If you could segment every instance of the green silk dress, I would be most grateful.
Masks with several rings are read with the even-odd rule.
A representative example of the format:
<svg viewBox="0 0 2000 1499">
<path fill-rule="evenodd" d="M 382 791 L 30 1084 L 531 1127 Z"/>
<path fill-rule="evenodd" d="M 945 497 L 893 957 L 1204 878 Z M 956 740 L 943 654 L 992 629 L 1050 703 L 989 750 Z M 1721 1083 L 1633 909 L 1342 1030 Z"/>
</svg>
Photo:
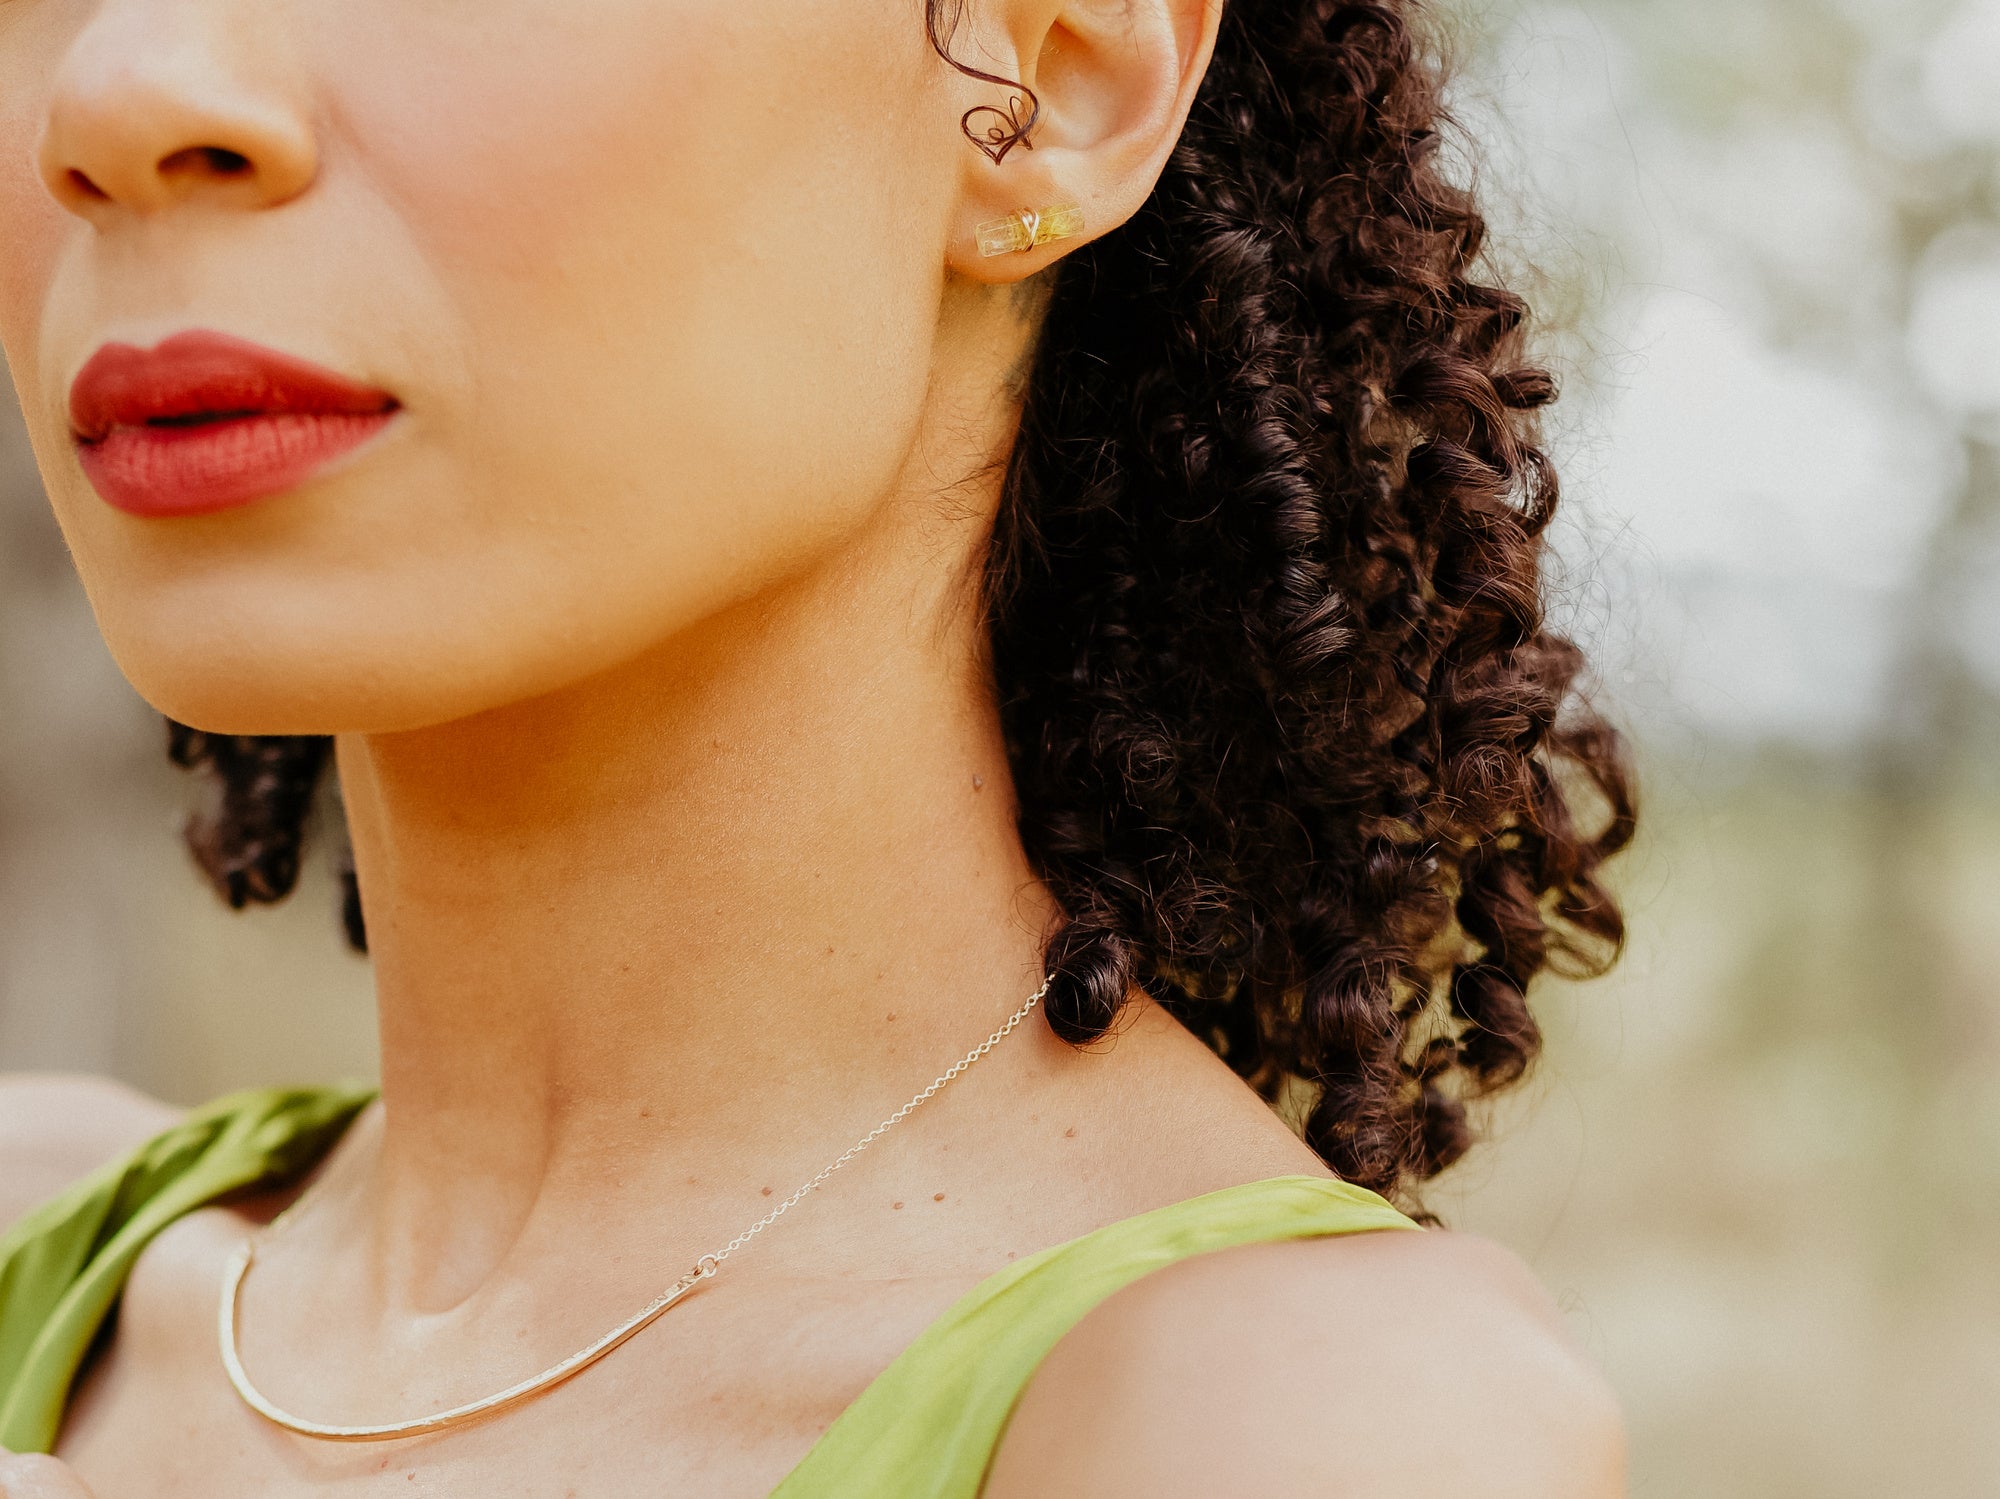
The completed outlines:
<svg viewBox="0 0 2000 1499">
<path fill-rule="evenodd" d="M 1120 1221 L 1017 1261 L 976 1286 L 926 1329 L 838 1418 L 773 1494 L 772 1499 L 975 1499 L 1018 1398 L 1048 1351 L 1091 1309 L 1143 1275 L 1195 1255 L 1242 1244 L 1417 1227 L 1381 1197 L 1345 1183 L 1298 1174 L 1230 1187 Z M 144 1246 L 175 1219 L 232 1193 L 296 1180 L 322 1158 L 373 1095 L 368 1087 L 251 1091 L 218 1100 L 32 1213 L 0 1238 L 0 1447 L 23 1453 L 52 1451 L 73 1382 Z"/>
</svg>

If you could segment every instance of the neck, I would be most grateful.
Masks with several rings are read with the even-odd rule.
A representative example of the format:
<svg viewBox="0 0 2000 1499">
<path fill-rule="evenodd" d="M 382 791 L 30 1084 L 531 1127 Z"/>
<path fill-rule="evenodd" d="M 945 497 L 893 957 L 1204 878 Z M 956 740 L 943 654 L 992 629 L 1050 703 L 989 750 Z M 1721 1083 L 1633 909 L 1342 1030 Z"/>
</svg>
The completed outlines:
<svg viewBox="0 0 2000 1499">
<path fill-rule="evenodd" d="M 433 729 L 342 739 L 339 763 L 368 921 L 380 1010 L 384 1107 L 374 1195 L 398 1241 L 451 1239 L 458 1280 L 503 1251 L 541 1199 L 566 1188 L 598 1196 L 608 1181 L 772 1180 L 817 1166 L 981 1037 L 1039 984 L 1039 949 L 1052 909 L 1018 845 L 1007 765 L 965 579 L 941 577 L 935 546 L 910 546 L 893 505 L 880 525 L 827 563 L 616 670 L 553 695 Z"/>
</svg>

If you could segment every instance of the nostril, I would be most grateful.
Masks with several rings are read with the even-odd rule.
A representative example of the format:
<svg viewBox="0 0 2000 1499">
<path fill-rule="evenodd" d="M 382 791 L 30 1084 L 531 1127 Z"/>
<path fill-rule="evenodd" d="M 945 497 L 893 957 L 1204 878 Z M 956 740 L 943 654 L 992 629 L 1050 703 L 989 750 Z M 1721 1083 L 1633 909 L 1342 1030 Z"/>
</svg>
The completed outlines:
<svg viewBox="0 0 2000 1499">
<path fill-rule="evenodd" d="M 89 199 L 101 201 L 108 201 L 109 195 L 86 174 L 80 170 L 72 168 L 66 174 L 70 186 L 79 196 Z"/>
<path fill-rule="evenodd" d="M 182 172 L 198 172 L 223 177 L 247 175 L 251 170 L 251 162 L 245 155 L 227 148 L 200 146 L 175 152 L 160 161 L 160 169 L 163 174 L 170 175 Z"/>
</svg>

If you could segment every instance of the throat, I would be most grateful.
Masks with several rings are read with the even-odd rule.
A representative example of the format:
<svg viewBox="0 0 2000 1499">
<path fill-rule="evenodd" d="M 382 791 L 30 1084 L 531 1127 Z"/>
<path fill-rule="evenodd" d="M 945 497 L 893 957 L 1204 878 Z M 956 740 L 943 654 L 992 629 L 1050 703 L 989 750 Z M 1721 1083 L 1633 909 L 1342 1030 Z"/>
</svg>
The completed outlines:
<svg viewBox="0 0 2000 1499">
<path fill-rule="evenodd" d="M 429 1306 L 470 1296 L 545 1222 L 657 1221 L 663 1203 L 726 1242 L 986 1037 L 1036 989 L 1055 906 L 1021 850 L 997 717 L 979 676 L 927 659 L 939 639 L 890 610 L 790 627 L 784 605 L 766 599 L 761 614 L 555 694 L 431 730 L 340 738 L 339 765 L 375 967 L 383 1085 L 378 1245 L 416 1245 L 417 1261 L 390 1275 Z M 854 701 L 855 660 L 870 661 L 869 702 Z"/>
</svg>

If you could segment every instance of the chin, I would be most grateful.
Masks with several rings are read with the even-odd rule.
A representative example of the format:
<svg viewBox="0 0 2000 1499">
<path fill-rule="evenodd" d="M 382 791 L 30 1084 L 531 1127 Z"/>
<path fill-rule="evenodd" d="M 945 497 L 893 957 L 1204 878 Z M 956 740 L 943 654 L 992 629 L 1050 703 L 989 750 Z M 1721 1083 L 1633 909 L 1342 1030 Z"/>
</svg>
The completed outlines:
<svg viewBox="0 0 2000 1499">
<path fill-rule="evenodd" d="M 313 735 L 390 732 L 426 727 L 476 714 L 509 696 L 506 686 L 483 681 L 471 663 L 372 656 L 353 650 L 353 644 L 240 635 L 205 641 L 176 640 L 168 647 L 156 637 L 135 641 L 107 631 L 114 659 L 140 696 L 160 713 L 205 732 L 238 735 Z"/>
<path fill-rule="evenodd" d="M 419 727 L 461 716 L 446 705 L 413 701 L 409 694 L 357 693 L 345 684 L 326 680 L 325 674 L 276 676 L 268 670 L 222 677 L 212 672 L 196 676 L 161 673 L 136 673 L 126 672 L 141 697 L 160 714 L 208 733 L 232 735 L 328 735 L 353 732 L 388 732 Z"/>
<path fill-rule="evenodd" d="M 529 601 L 505 621 L 470 600 L 432 600 L 430 607 L 412 607 L 393 595 L 368 599 L 293 597 L 288 608 L 241 608 L 228 612 L 125 605 L 98 615 L 113 658 L 142 698 L 163 714 L 204 732 L 243 735 L 315 735 L 397 733 L 432 728 L 549 696 L 643 653 L 651 636 L 604 629 L 585 636 L 526 624 L 542 615 Z"/>
</svg>

